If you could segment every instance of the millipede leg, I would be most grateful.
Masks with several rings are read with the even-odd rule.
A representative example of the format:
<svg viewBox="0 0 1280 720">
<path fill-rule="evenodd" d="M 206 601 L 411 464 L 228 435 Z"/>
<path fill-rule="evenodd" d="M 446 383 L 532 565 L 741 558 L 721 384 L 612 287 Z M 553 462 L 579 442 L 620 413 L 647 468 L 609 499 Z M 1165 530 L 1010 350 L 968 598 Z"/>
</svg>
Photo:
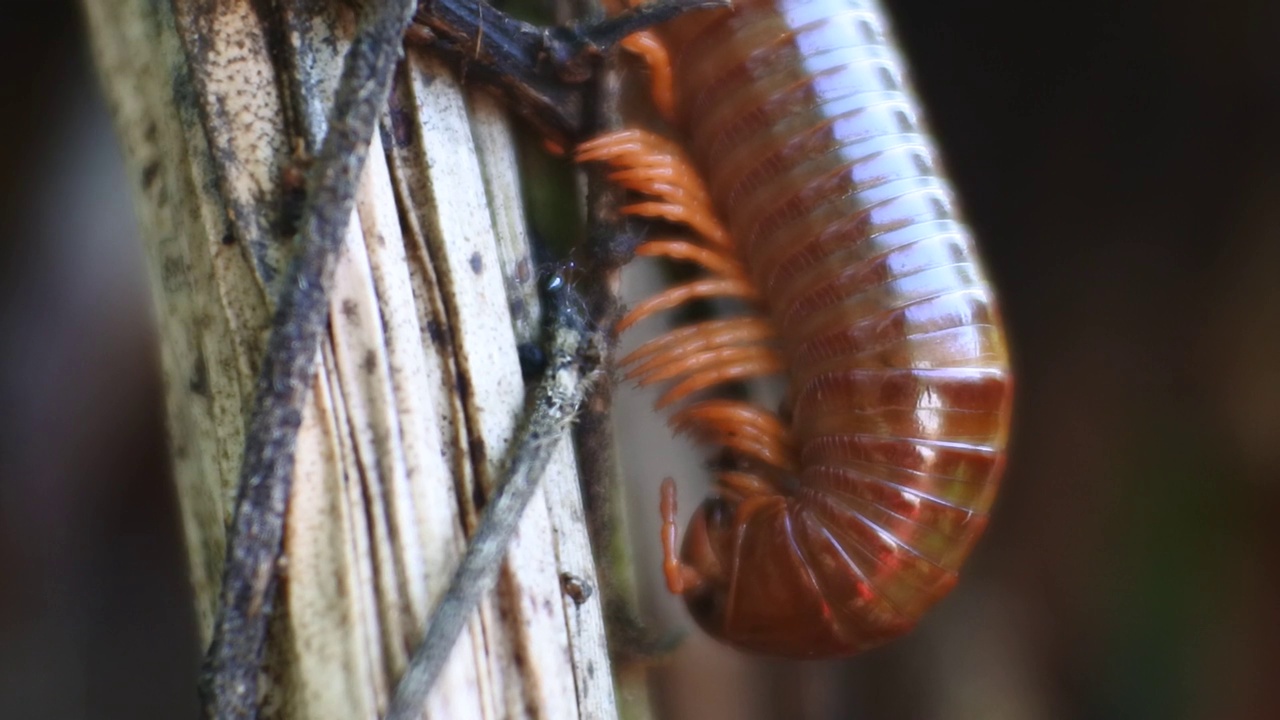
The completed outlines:
<svg viewBox="0 0 1280 720">
<path fill-rule="evenodd" d="M 673 479 L 669 477 L 662 482 L 660 493 L 660 509 L 662 520 L 661 536 L 663 551 L 663 568 L 668 588 L 671 593 L 679 595 L 700 585 L 703 580 L 702 576 L 693 568 L 683 563 L 679 558 L 677 543 L 678 527 L 676 517 L 677 508 L 676 489 Z"/>
<path fill-rule="evenodd" d="M 669 54 L 665 46 L 653 31 L 647 30 L 633 34 L 622 41 L 621 46 L 628 51 L 639 57 L 648 69 L 650 77 L 650 92 L 655 107 L 664 120 L 669 123 L 675 123 L 675 94 L 673 77 L 674 73 Z"/>
<path fill-rule="evenodd" d="M 774 487 L 757 475 L 741 472 L 726 471 L 717 474 L 718 490 L 722 496 L 729 495 L 737 498 L 741 501 L 747 498 L 763 496 L 777 496 L 778 492 Z"/>
<path fill-rule="evenodd" d="M 711 247 L 732 248 L 730 236 L 711 205 L 710 194 L 698 172 L 688 157 L 668 139 L 648 131 L 631 129 L 598 136 L 578 146 L 576 153 L 578 162 L 603 162 L 619 170 L 608 177 L 623 187 L 645 197 L 645 201 L 627 205 L 620 210 L 625 215 L 658 218 L 689 227 Z"/>
</svg>

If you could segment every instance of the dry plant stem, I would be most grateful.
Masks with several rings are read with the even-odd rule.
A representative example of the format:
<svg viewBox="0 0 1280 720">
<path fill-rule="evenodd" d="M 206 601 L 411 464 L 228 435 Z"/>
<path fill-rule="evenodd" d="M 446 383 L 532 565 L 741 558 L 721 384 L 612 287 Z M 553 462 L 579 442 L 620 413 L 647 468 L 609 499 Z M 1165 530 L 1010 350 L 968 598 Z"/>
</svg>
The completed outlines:
<svg viewBox="0 0 1280 720">
<path fill-rule="evenodd" d="M 612 419 L 613 383 L 595 383 L 586 397 L 574 431 L 585 508 L 598 560 L 597 566 L 608 623 L 611 655 L 617 668 L 625 670 L 630 659 L 647 656 L 654 643 L 642 626 L 636 606 L 635 575 L 625 525 L 620 519 L 623 508 L 618 490 L 619 466 Z M 612 329 L 622 314 L 617 294 L 620 283 L 619 268 L 631 259 L 644 231 L 618 213 L 626 194 L 619 186 L 607 179 L 608 169 L 593 163 L 582 168 L 586 178 L 588 243 L 586 266 L 593 281 L 583 288 L 583 298 L 593 323 Z M 591 126 L 595 135 L 621 127 L 619 73 L 610 71 L 603 76 L 597 90 Z M 611 368 L 614 343 L 609 342 L 604 365 Z M 644 693 L 623 693 L 631 698 L 645 698 Z"/>
<path fill-rule="evenodd" d="M 259 275 L 268 287 L 279 287 L 271 333 L 256 386 L 227 543 L 222 585 L 202 687 L 206 713 L 217 717 L 256 718 L 267 628 L 276 596 L 278 564 L 295 463 L 295 446 L 304 406 L 314 386 L 318 349 L 330 306 L 329 293 L 336 258 L 351 221 L 353 201 L 378 112 L 382 109 L 402 35 L 415 5 L 408 0 L 354 3 L 359 23 L 341 73 L 328 123 L 305 183 L 305 202 L 298 225 L 299 251 L 282 278 L 275 273 L 273 262 L 262 257 L 286 257 L 278 240 L 282 228 L 265 221 L 255 205 L 244 202 L 243 188 L 222 187 L 230 228 L 223 245 L 244 241 L 251 249 Z M 233 42 L 207 58 L 218 3 L 213 0 L 173 0 L 172 7 L 199 99 L 219 97 L 201 84 L 205 73 L 217 64 L 245 48 Z M 221 108 L 201 104 L 206 126 L 239 132 L 261 132 L 261 127 L 243 127 L 244 117 L 210 117 Z M 579 47 L 573 58 L 593 58 L 599 50 L 589 36 Z M 211 135 L 210 151 L 223 160 L 225 136 Z M 493 16 L 486 11 L 475 36 L 483 37 Z M 268 83 L 269 75 L 236 79 Z M 526 64 L 537 64 L 537 53 L 525 59 Z M 244 12 L 259 13 L 262 6 L 255 4 Z M 297 131 L 309 140 L 320 133 Z M 298 107 L 292 110 L 300 117 L 307 114 Z"/>
<path fill-rule="evenodd" d="M 576 141 L 600 131 L 599 84 L 588 82 L 598 75 L 602 53 L 627 35 L 690 10 L 723 7 L 725 0 L 660 0 L 616 17 L 579 28 L 540 29 L 476 2 L 439 0 L 424 4 L 415 18 L 419 31 L 415 39 L 462 64 L 460 72 L 501 89 L 516 109 L 554 139 Z M 570 327 L 587 322 L 582 318 L 570 319 L 565 308 L 560 309 L 548 373 L 540 389 L 534 414 L 526 425 L 496 498 L 491 501 L 424 639 L 397 688 L 388 716 L 392 720 L 416 718 L 468 617 L 493 584 L 507 546 L 536 487 L 552 440 L 565 432 L 590 384 L 579 381 L 572 389 L 559 384 L 566 380 L 565 366 L 587 362 L 580 354 L 591 345 L 593 357 L 605 352 L 602 342 L 588 342 L 580 328 L 574 338 Z M 617 305 L 607 278 L 629 257 L 633 243 L 616 216 L 617 196 L 595 172 L 591 184 L 589 220 L 592 238 L 588 264 L 599 290 L 590 292 L 590 310 L 579 310 L 576 294 L 572 303 L 574 313 L 587 311 L 594 327 L 612 327 Z M 608 394 L 598 396 L 593 415 L 597 439 L 607 431 Z M 604 483 L 596 480 L 587 495 L 596 499 L 597 511 L 612 512 L 608 494 L 601 491 Z M 612 453 L 599 452 L 595 465 L 598 472 L 612 465 Z M 607 521 L 592 530 L 610 529 Z"/>
<path fill-rule="evenodd" d="M 517 345 L 541 340 L 540 315 L 508 121 L 494 100 L 472 83 L 467 90 L 434 53 L 412 53 L 400 67 L 395 102 L 386 108 L 370 149 L 347 236 L 335 270 L 327 331 L 298 434 L 281 565 L 259 691 L 262 718 L 328 720 L 381 717 L 466 547 L 465 528 L 478 524 L 487 492 L 497 485 L 527 398 L 517 359 Z M 362 3 L 325 0 L 173 0 L 84 0 L 91 42 L 133 184 L 159 322 L 172 455 L 200 632 L 206 645 L 211 639 L 250 411 L 275 307 L 292 260 L 306 177 L 298 158 L 315 157 Z M 427 718 L 617 717 L 601 611 L 571 447 L 561 443 L 507 553 L 498 587 L 472 616 L 426 705 Z"/>
<path fill-rule="evenodd" d="M 315 372 L 319 340 L 324 330 L 335 263 L 349 224 L 359 178 L 380 110 L 386 101 L 403 34 L 416 3 L 412 0 L 370 4 L 346 58 L 327 132 L 306 183 L 307 195 L 299 231 L 300 252 L 291 267 L 277 307 L 250 417 L 234 515 L 229 534 L 219 610 L 201 684 L 206 716 L 221 718 L 254 718 L 258 711 L 258 679 L 263 660 L 267 625 L 272 612 L 298 427 Z"/>
<path fill-rule="evenodd" d="M 558 444 L 563 441 L 598 368 L 604 342 L 600 333 L 589 324 L 573 289 L 565 285 L 558 292 L 548 349 L 548 363 L 544 376 L 533 395 L 528 416 L 514 442 L 514 449 L 503 471 L 504 481 L 491 499 L 443 598 L 430 620 L 425 638 L 412 657 L 409 666 L 398 684 L 387 715 L 387 720 L 412 720 L 420 716 L 427 697 L 451 653 L 456 640 L 482 597 L 493 588 L 508 546 Z"/>
</svg>

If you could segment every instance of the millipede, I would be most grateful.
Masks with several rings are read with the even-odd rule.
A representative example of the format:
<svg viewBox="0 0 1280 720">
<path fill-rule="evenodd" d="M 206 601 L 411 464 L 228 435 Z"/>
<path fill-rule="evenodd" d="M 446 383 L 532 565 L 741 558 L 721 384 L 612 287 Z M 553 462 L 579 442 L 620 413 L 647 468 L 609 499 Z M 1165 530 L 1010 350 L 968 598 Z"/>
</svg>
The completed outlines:
<svg viewBox="0 0 1280 720">
<path fill-rule="evenodd" d="M 616 330 L 697 300 L 736 298 L 743 311 L 678 327 L 642 345 L 619 362 L 640 385 L 668 384 L 657 406 L 678 405 L 669 422 L 676 432 L 721 449 L 715 465 L 715 490 L 693 515 L 678 553 L 674 483 L 665 479 L 660 499 L 665 581 L 707 633 L 744 650 L 791 657 L 825 657 L 855 654 L 903 634 L 956 585 L 959 568 L 984 530 L 1004 466 L 1013 389 L 1007 350 L 995 299 L 878 3 L 870 0 L 736 0 L 729 9 L 691 13 L 625 41 L 649 65 L 654 102 L 670 133 L 628 128 L 579 145 L 578 161 L 609 164 L 611 179 L 638 198 L 623 213 L 658 220 L 680 232 L 643 241 L 636 254 L 690 263 L 702 274 L 633 306 Z M 770 377 L 782 377 L 788 390 L 777 412 L 723 391 L 728 384 Z"/>
</svg>

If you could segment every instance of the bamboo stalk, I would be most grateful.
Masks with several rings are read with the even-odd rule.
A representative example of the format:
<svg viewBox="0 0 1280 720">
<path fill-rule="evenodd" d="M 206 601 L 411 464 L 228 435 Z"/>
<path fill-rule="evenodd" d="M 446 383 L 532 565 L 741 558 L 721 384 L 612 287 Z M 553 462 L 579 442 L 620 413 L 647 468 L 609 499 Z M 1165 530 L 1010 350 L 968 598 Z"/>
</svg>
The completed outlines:
<svg viewBox="0 0 1280 720">
<path fill-rule="evenodd" d="M 299 433 L 279 598 L 269 636 L 262 716 L 284 718 L 379 717 L 476 523 L 477 504 L 492 488 L 526 396 L 516 350 L 537 326 L 537 306 L 507 120 L 493 102 L 464 91 L 444 65 L 418 54 L 404 64 L 365 169 L 335 282 L 328 329 Z M 321 137 L 325 104 L 352 26 L 342 3 L 296 3 L 287 25 L 304 33 L 274 33 L 260 3 L 197 3 L 195 31 L 211 62 L 191 68 L 169 4 L 146 0 L 83 3 L 100 72 L 133 180 L 161 334 L 169 431 L 198 616 L 205 643 L 214 615 L 247 415 L 281 276 L 293 252 L 285 239 L 299 140 L 287 131 L 290 113 L 305 115 Z M 598 593 L 567 597 L 560 577 L 595 578 L 571 449 L 563 440 L 512 546 L 497 590 L 470 623 L 429 701 L 426 715 L 438 718 L 552 717 L 608 718 L 616 715 Z"/>
</svg>

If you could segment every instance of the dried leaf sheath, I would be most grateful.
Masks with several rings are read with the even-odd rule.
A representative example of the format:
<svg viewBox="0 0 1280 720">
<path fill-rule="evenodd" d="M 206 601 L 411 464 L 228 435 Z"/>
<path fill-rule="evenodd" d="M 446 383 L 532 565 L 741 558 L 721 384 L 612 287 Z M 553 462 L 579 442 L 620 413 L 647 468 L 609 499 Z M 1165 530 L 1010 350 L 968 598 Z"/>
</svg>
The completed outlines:
<svg viewBox="0 0 1280 720">
<path fill-rule="evenodd" d="M 502 127 L 490 105 L 469 121 L 463 96 L 448 71 L 428 64 L 418 67 L 396 120 L 410 144 L 396 143 L 392 165 L 374 150 L 338 274 L 329 330 L 303 420 L 286 541 L 285 587 L 270 640 L 265 717 L 372 717 L 377 715 L 430 606 L 462 548 L 464 516 L 476 477 L 485 480 L 500 460 L 523 396 L 506 299 L 513 268 L 498 259 L 489 207 L 476 200 L 492 196 L 503 150 L 469 125 Z M 262 22 L 247 4 L 214 4 L 225 13 L 206 17 L 222 61 L 204 68 L 221 92 L 215 99 L 195 96 L 167 4 L 127 0 L 117 3 L 85 2 L 94 44 L 137 190 L 161 327 L 175 468 L 197 595 L 206 632 L 221 570 L 223 530 L 243 439 L 243 422 L 261 349 L 275 270 L 287 259 L 288 245 L 273 237 L 281 203 L 278 186 L 294 156 L 293 140 L 281 132 L 279 85 Z M 430 704 L 431 717 L 508 717 L 535 708 L 551 717 L 595 717 L 612 715 L 612 697 L 598 605 L 591 597 L 582 605 L 560 596 L 559 572 L 592 578 L 571 466 L 566 456 L 522 530 L 515 572 L 463 642 Z M 204 127 L 193 104 L 217 101 L 228 124 Z M 433 206 L 423 217 L 396 209 L 412 183 L 416 201 Z M 220 133 L 234 141 L 235 153 L 213 139 Z M 341 32 L 340 16 L 317 26 Z M 470 288 L 470 298 L 453 297 L 459 288 Z M 228 198 L 220 186 L 243 192 Z M 411 184 L 408 168 L 422 172 Z"/>
</svg>

